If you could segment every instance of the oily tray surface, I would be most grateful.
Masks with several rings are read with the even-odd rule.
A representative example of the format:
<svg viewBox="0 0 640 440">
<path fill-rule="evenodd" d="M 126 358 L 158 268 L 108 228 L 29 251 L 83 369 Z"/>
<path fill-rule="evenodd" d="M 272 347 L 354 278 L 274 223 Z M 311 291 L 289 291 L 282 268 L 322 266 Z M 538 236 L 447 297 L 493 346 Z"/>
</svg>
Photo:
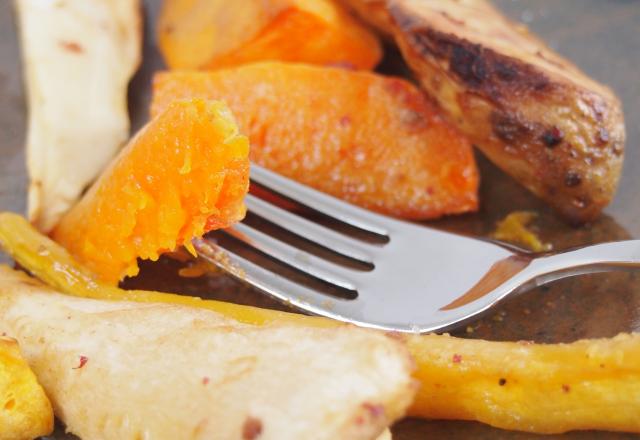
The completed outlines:
<svg viewBox="0 0 640 440">
<path fill-rule="evenodd" d="M 558 249 L 591 243 L 640 237 L 640 150 L 636 147 L 640 137 L 640 129 L 636 122 L 640 106 L 640 92 L 637 75 L 640 59 L 640 39 L 635 28 L 640 20 L 640 9 L 636 2 L 619 0 L 567 0 L 559 2 L 496 0 L 496 4 L 512 18 L 524 21 L 554 48 L 571 59 L 593 77 L 610 85 L 622 99 L 627 117 L 627 147 L 625 167 L 619 191 L 614 202 L 595 223 L 578 229 L 565 225 L 554 213 L 484 159 L 479 159 L 482 178 L 479 213 L 428 223 L 433 226 L 468 234 L 486 236 L 494 230 L 496 222 L 515 210 L 532 210 L 540 214 L 534 223 L 542 240 L 551 243 Z M 509 300 L 481 319 L 458 331 L 454 335 L 493 340 L 533 340 L 539 342 L 562 342 L 591 337 L 609 337 L 621 332 L 640 331 L 640 273 L 614 273 L 584 276 L 555 283 Z M 10 2 L 1 2 L 0 10 L 0 207 L 24 213 L 26 178 L 24 168 L 24 139 L 26 115 L 22 88 L 18 49 Z M 159 264 L 142 264 L 141 275 L 126 282 L 127 286 L 185 293 L 214 298 L 255 305 L 277 307 L 281 306 L 228 277 L 189 279 L 178 278 L 179 263 L 163 258 Z M 394 438 L 410 440 L 425 438 L 521 439 L 539 437 L 532 434 L 503 431 L 475 423 L 435 421 L 405 420 L 394 429 Z M 150 91 L 149 85 L 152 72 L 163 67 L 152 36 L 159 5 L 158 1 L 146 1 L 145 17 L 147 22 L 144 63 L 130 87 L 130 105 L 135 129 L 146 120 Z M 589 433 L 569 433 L 551 438 L 598 439 L 637 438 L 633 434 Z M 383 64 L 383 70 L 397 73 L 399 62 L 392 54 Z M 54 439 L 66 438 L 61 431 Z"/>
</svg>

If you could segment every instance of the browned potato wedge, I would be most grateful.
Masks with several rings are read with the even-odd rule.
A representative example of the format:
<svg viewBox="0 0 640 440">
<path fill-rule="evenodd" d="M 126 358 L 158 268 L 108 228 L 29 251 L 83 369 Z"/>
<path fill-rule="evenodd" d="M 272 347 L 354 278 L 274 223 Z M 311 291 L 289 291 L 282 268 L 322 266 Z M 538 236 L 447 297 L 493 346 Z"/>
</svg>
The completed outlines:
<svg viewBox="0 0 640 440">
<path fill-rule="evenodd" d="M 611 200 L 616 190 L 623 161 L 625 132 L 621 103 L 611 90 L 589 78 L 574 65 L 554 52 L 524 28 L 509 21 L 485 0 L 444 1 L 436 0 L 341 0 L 363 16 L 375 17 L 372 21 L 386 32 L 393 34 L 405 58 L 425 90 L 434 97 L 451 120 L 495 163 L 534 193 L 546 201 L 572 222 L 582 222 L 594 219 Z"/>
</svg>

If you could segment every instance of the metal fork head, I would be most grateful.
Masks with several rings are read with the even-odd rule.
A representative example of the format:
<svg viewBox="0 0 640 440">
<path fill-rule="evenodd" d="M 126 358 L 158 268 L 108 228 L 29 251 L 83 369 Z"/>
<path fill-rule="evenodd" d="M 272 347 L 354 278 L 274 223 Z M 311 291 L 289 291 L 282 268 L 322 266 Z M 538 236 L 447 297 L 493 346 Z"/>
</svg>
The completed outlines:
<svg viewBox="0 0 640 440">
<path fill-rule="evenodd" d="M 194 240 L 194 245 L 200 256 L 265 292 L 300 309 L 319 315 L 362 326 L 394 331 L 422 333 L 449 329 L 481 313 L 509 294 L 533 286 L 536 279 L 546 281 L 568 275 L 561 271 L 566 267 L 574 267 L 582 261 L 588 266 L 596 256 L 583 252 L 576 261 L 550 256 L 535 259 L 492 242 L 461 236 L 415 224 L 388 218 L 351 205 L 253 165 L 252 180 L 314 210 L 357 228 L 387 238 L 385 243 L 371 243 L 328 228 L 249 195 L 246 200 L 249 211 L 299 236 L 339 254 L 369 265 L 372 270 L 361 270 L 321 258 L 262 232 L 246 224 L 240 224 L 226 232 L 251 247 L 305 274 L 353 293 L 345 297 L 330 296 L 306 285 L 291 280 L 240 255 L 232 250 L 224 250 L 211 238 Z M 640 245 L 636 244 L 626 258 L 630 261 L 640 256 Z"/>
<path fill-rule="evenodd" d="M 227 249 L 222 260 L 218 244 L 207 238 L 195 241 L 194 245 L 200 255 L 263 291 L 306 311 L 358 325 L 396 331 L 426 332 L 445 328 L 470 317 L 468 307 L 445 308 L 478 284 L 498 261 L 505 260 L 515 255 L 508 250 L 492 243 L 456 235 L 384 217 L 356 207 L 284 178 L 254 165 L 252 169 L 252 179 L 260 184 L 329 216 L 356 227 L 389 238 L 387 243 L 369 243 L 327 228 L 250 195 L 246 200 L 249 211 L 301 236 L 346 256 L 369 263 L 374 267 L 371 271 L 360 270 L 323 259 L 263 233 L 245 224 L 241 224 L 228 231 L 235 238 L 301 271 L 328 283 L 354 291 L 353 299 L 333 297 L 285 278 Z"/>
</svg>

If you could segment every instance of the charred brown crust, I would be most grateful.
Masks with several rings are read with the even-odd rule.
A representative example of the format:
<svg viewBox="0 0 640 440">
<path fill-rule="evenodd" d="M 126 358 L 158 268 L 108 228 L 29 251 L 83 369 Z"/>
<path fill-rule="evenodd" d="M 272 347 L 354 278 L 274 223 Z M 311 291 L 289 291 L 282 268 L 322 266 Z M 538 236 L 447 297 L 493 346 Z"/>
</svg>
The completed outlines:
<svg viewBox="0 0 640 440">
<path fill-rule="evenodd" d="M 408 36 L 410 45 L 419 49 L 419 53 L 423 56 L 429 56 L 447 63 L 449 71 L 464 85 L 476 93 L 480 93 L 495 102 L 500 101 L 510 94 L 532 94 L 548 92 L 552 85 L 547 77 L 529 66 L 513 59 L 499 54 L 478 44 L 474 44 L 450 34 L 444 34 L 427 28 L 413 30 Z"/>
<path fill-rule="evenodd" d="M 396 0 L 387 3 L 391 28 L 405 58 L 425 89 L 438 102 L 445 113 L 491 160 L 538 196 L 545 200 L 571 222 L 578 223 L 594 219 L 614 196 L 620 174 L 624 150 L 624 124 L 619 100 L 606 88 L 590 80 L 571 64 L 554 55 L 545 55 L 546 48 L 531 36 L 541 49 L 532 54 L 524 54 L 522 58 L 504 54 L 494 48 L 465 38 L 474 33 L 465 30 L 465 20 L 457 16 L 458 24 L 444 17 L 446 24 L 437 21 L 443 15 L 418 2 Z M 557 69 L 565 67 L 565 71 L 559 74 Z"/>
</svg>

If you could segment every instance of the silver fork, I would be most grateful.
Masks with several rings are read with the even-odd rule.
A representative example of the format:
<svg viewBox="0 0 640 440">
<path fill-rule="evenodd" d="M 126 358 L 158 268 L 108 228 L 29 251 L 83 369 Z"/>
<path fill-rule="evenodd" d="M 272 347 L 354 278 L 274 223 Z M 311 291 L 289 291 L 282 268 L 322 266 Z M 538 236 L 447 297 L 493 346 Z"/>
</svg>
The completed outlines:
<svg viewBox="0 0 640 440">
<path fill-rule="evenodd" d="M 640 268 L 640 240 L 619 241 L 595 245 L 555 254 L 526 254 L 494 242 L 465 237 L 386 217 L 354 206 L 252 164 L 251 179 L 259 184 L 337 220 L 367 232 L 388 238 L 388 243 L 372 244 L 321 225 L 251 195 L 245 199 L 249 211 L 301 237 L 341 255 L 368 265 L 372 270 L 364 271 L 327 260 L 288 244 L 243 223 L 237 224 L 226 232 L 250 246 L 281 262 L 315 278 L 354 293 L 351 299 L 326 295 L 319 290 L 291 280 L 255 263 L 233 251 L 223 249 L 211 238 L 196 239 L 193 244 L 200 256 L 264 292 L 307 312 L 362 326 L 393 331 L 423 333 L 450 329 L 485 311 L 507 296 L 555 280 L 574 275 L 620 269 Z"/>
</svg>

